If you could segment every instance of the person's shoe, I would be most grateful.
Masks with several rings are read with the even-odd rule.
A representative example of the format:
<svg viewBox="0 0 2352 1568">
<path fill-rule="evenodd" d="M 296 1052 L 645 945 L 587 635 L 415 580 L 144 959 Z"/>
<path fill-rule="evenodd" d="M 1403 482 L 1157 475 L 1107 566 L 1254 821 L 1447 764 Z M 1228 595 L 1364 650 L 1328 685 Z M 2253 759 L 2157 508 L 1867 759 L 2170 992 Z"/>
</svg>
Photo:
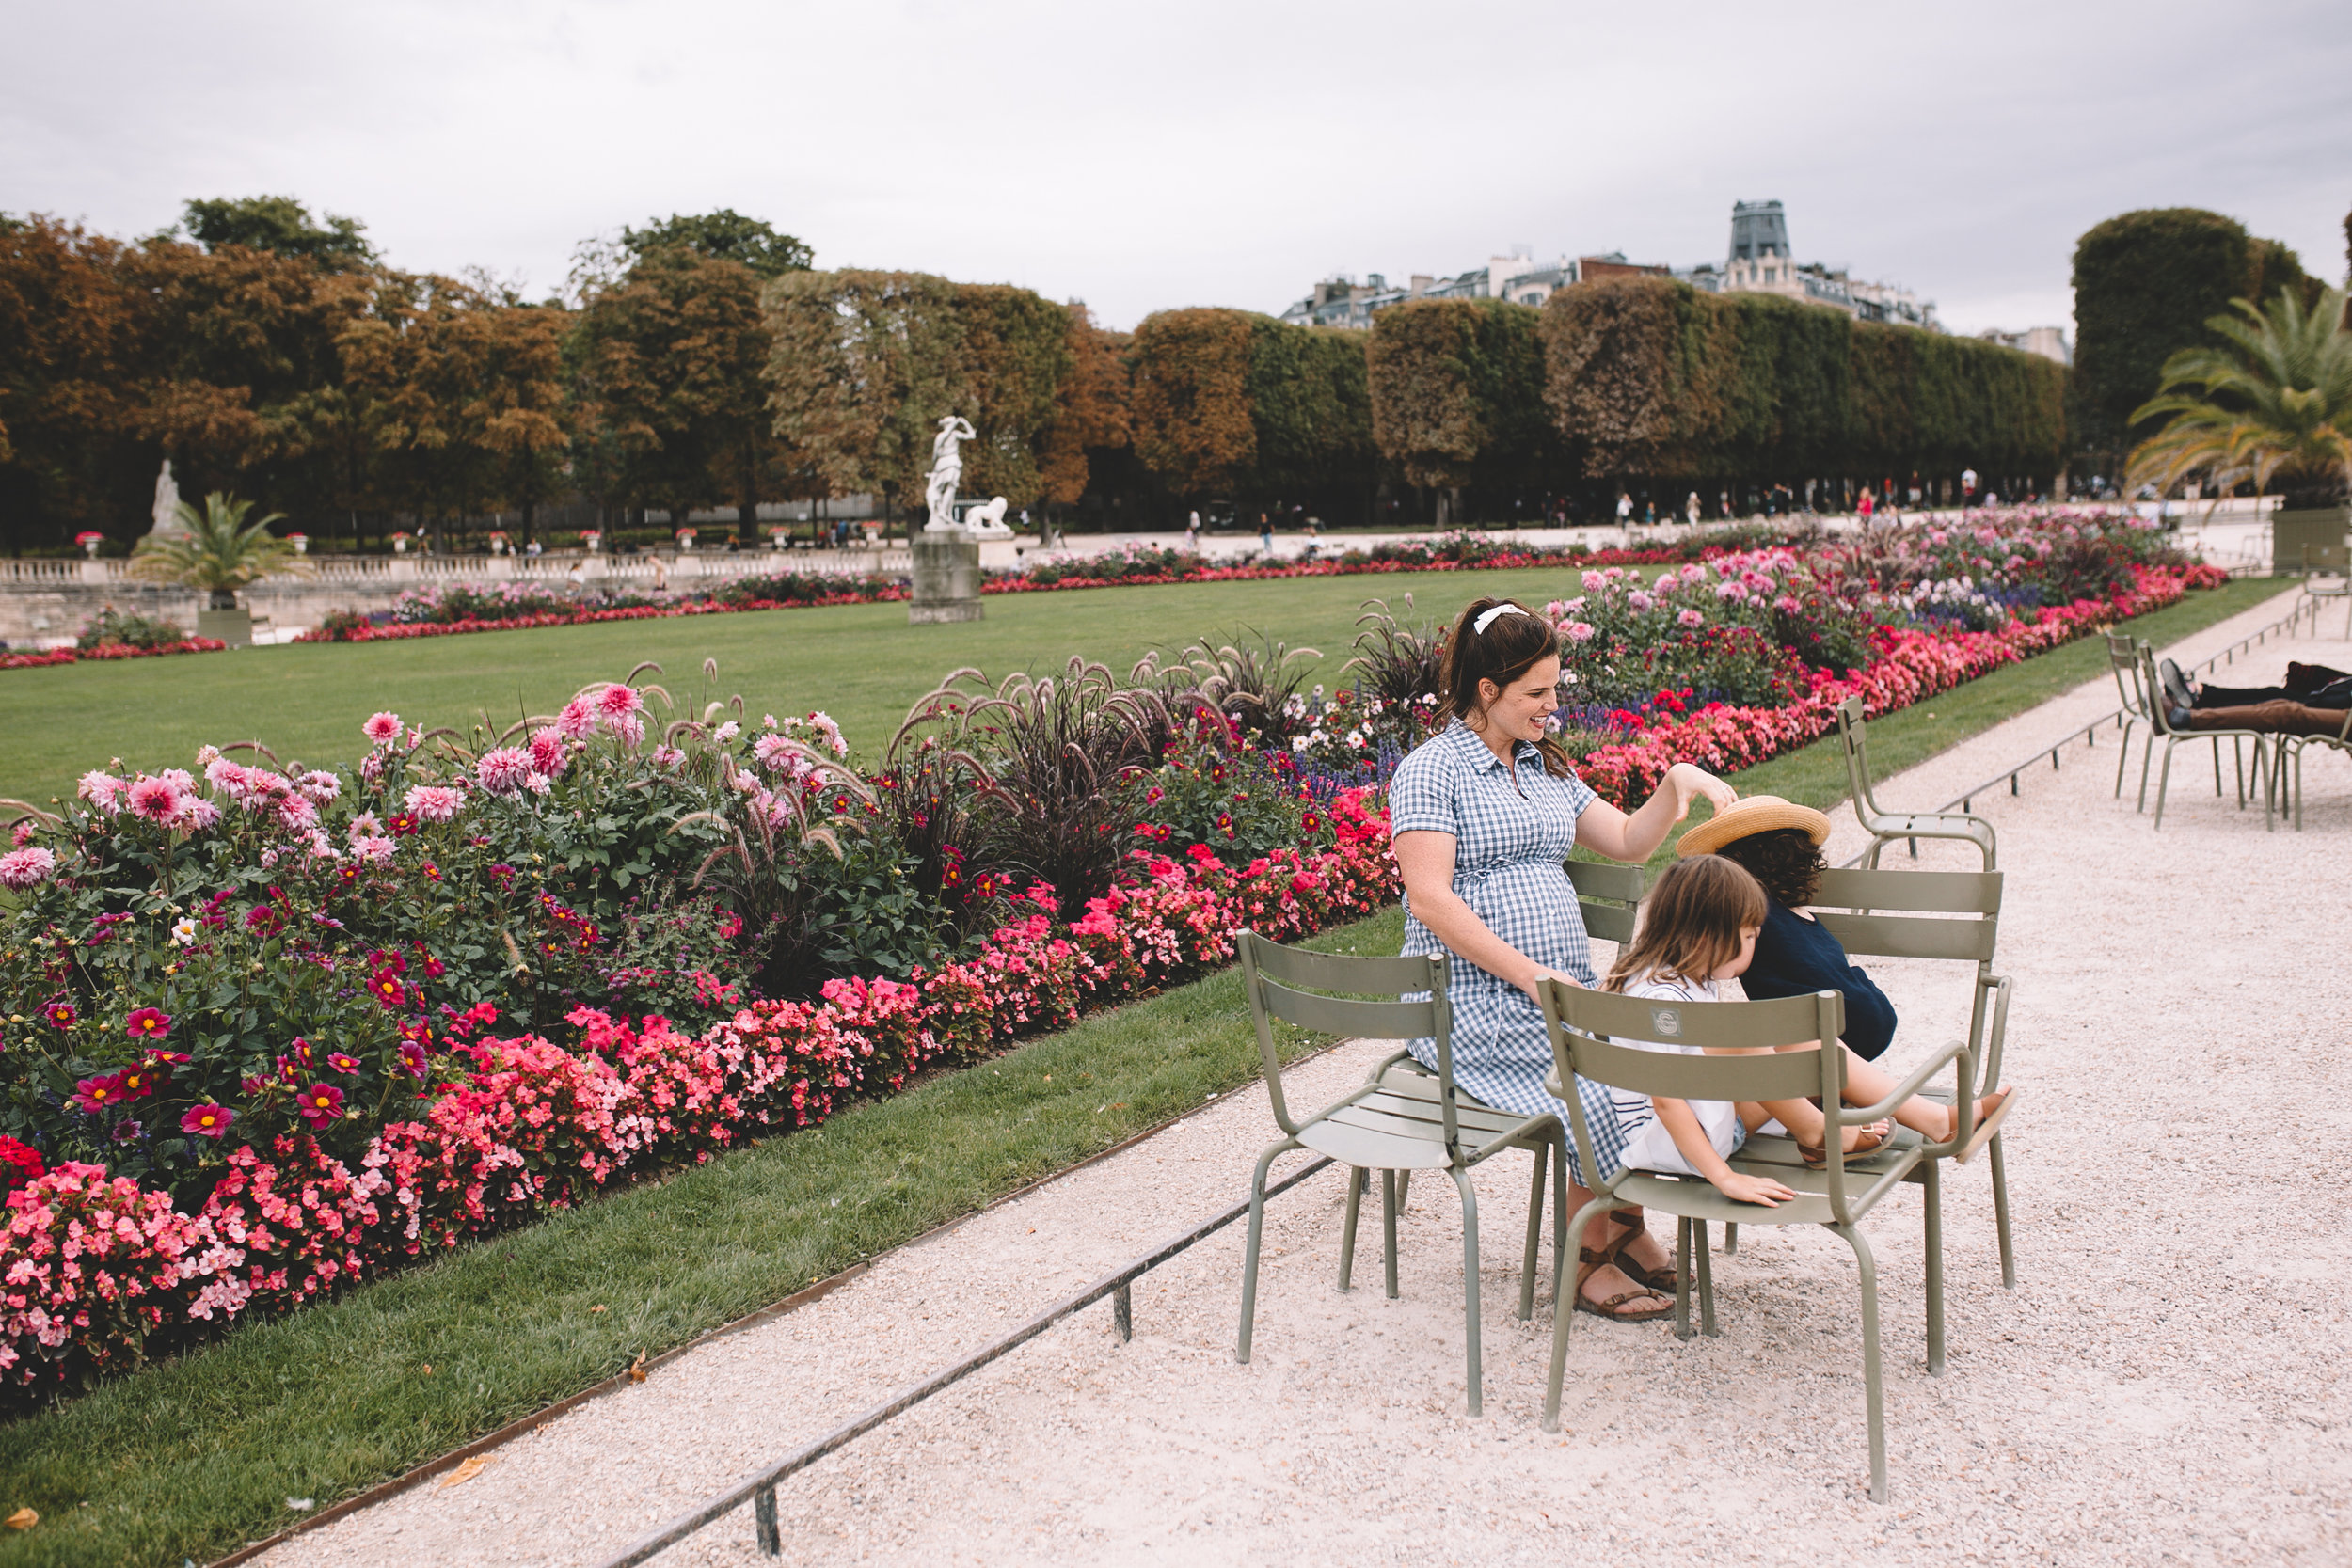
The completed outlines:
<svg viewBox="0 0 2352 1568">
<path fill-rule="evenodd" d="M 2176 732 L 2185 732 L 2192 727 L 2192 709 L 2177 706 L 2168 700 L 2165 705 L 2165 715 L 2168 727 Z"/>
<path fill-rule="evenodd" d="M 2194 697 L 2188 683 L 2176 662 L 2169 658 L 2159 662 L 2158 674 L 2166 697 L 2172 705 L 2185 710 L 2194 707 Z"/>
</svg>

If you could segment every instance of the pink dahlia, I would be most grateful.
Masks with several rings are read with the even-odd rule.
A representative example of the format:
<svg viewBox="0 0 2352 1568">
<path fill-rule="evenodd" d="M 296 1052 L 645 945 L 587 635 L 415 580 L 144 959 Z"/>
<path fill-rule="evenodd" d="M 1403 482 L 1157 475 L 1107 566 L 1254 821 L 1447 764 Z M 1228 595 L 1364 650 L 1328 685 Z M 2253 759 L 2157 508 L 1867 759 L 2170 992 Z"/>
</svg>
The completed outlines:
<svg viewBox="0 0 2352 1568">
<path fill-rule="evenodd" d="M 114 815 L 119 808 L 121 792 L 126 788 L 124 781 L 98 769 L 84 773 L 78 783 L 76 794 L 104 815 Z"/>
<path fill-rule="evenodd" d="M 184 794 L 180 799 L 179 808 L 167 825 L 182 831 L 198 831 L 212 828 L 220 820 L 221 814 L 217 804 L 199 796 Z"/>
<path fill-rule="evenodd" d="M 192 1107 L 182 1117 L 180 1126 L 184 1133 L 218 1139 L 225 1135 L 235 1119 L 234 1112 L 219 1104 L 208 1102 Z"/>
<path fill-rule="evenodd" d="M 1704 624 L 1704 617 L 1697 610 L 1686 609 L 1679 612 L 1677 618 L 1678 624 L 1686 627 L 1695 627 Z"/>
<path fill-rule="evenodd" d="M 229 759 L 216 756 L 205 766 L 205 778 L 214 787 L 234 797 L 245 788 L 247 777 L 247 768 Z"/>
<path fill-rule="evenodd" d="M 555 726 L 562 736 L 571 738 L 583 738 L 594 733 L 598 723 L 599 714 L 597 707 L 586 697 L 576 697 L 561 710 Z"/>
<path fill-rule="evenodd" d="M 56 869 L 55 856 L 50 850 L 37 846 L 14 850 L 0 857 L 0 886 L 12 891 L 25 891 L 50 879 Z"/>
<path fill-rule="evenodd" d="M 463 805 L 463 797 L 457 789 L 437 785 L 419 785 L 410 787 L 404 799 L 405 807 L 422 821 L 437 823 L 453 820 Z"/>
<path fill-rule="evenodd" d="M 293 794 L 278 802 L 277 811 L 279 819 L 288 829 L 298 832 L 313 828 L 319 819 L 317 807 L 312 800 L 299 794 Z"/>
<path fill-rule="evenodd" d="M 1590 624 L 1580 621 L 1569 621 L 1561 629 L 1571 641 L 1579 643 L 1590 641 L 1595 634 L 1595 629 Z"/>
<path fill-rule="evenodd" d="M 607 686 L 596 701 L 597 707 L 607 719 L 638 713 L 644 705 L 640 692 L 625 684 L 615 683 Z"/>
<path fill-rule="evenodd" d="M 497 796 L 510 795 L 520 788 L 533 768 L 533 758 L 529 750 L 509 747 L 496 749 L 484 753 L 476 764 L 475 780 L 485 791 Z"/>
<path fill-rule="evenodd" d="M 340 782 L 336 775 L 327 771 L 315 769 L 303 774 L 297 782 L 297 787 L 301 793 L 314 802 L 325 804 L 337 799 L 340 794 Z"/>
<path fill-rule="evenodd" d="M 402 721 L 398 714 L 386 711 L 373 714 L 362 726 L 365 736 L 378 746 L 386 746 L 397 740 L 402 731 Z"/>
<path fill-rule="evenodd" d="M 548 726 L 535 731 L 529 741 L 528 748 L 533 768 L 539 772 L 550 778 L 559 776 L 566 766 L 568 754 L 564 734 L 557 727 Z"/>
<path fill-rule="evenodd" d="M 342 1117 L 344 1098 L 342 1089 L 330 1085 L 315 1084 L 300 1091 L 296 1101 L 300 1114 L 316 1129 Z"/>
<path fill-rule="evenodd" d="M 167 1036 L 173 1022 L 171 1016 L 152 1007 L 142 1007 L 132 1012 L 126 1020 L 126 1033 L 135 1039 L 159 1039 Z"/>
<path fill-rule="evenodd" d="M 641 746 L 644 738 L 645 729 L 643 718 L 635 713 L 607 715 L 605 722 L 619 739 L 626 750 L 633 752 Z"/>
</svg>

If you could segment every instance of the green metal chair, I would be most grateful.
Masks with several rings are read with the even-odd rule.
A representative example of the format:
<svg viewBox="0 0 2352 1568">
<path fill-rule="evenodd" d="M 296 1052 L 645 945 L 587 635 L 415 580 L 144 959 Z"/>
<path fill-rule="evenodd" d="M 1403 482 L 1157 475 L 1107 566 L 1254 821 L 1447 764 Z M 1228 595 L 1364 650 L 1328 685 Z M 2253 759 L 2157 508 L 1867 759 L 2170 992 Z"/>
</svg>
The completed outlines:
<svg viewBox="0 0 2352 1568">
<path fill-rule="evenodd" d="M 2304 578 L 2296 607 L 2298 620 L 2304 604 L 2309 602 L 2316 636 L 2321 609 L 2329 601 L 2347 604 L 2346 637 L 2352 640 L 2352 543 L 2341 541 L 2333 544 L 2305 545 L 2303 551 Z"/>
<path fill-rule="evenodd" d="M 2352 756 L 2352 707 L 2348 707 L 2344 724 L 2336 735 L 2280 736 L 2273 769 L 2280 782 L 2281 816 L 2285 814 L 2287 794 L 2286 770 L 2289 760 L 2293 763 L 2292 781 L 2293 820 L 2296 831 L 2301 832 L 2303 793 L 2302 764 L 2303 752 L 2311 745 L 2320 745 Z"/>
<path fill-rule="evenodd" d="M 2153 831 L 2160 831 L 2173 751 L 2180 744 L 2212 740 L 2217 798 L 2222 794 L 2222 778 L 2219 764 L 2219 740 L 2230 737 L 2236 764 L 2238 806 L 2243 811 L 2248 798 L 2243 741 L 2253 740 L 2253 771 L 2256 784 L 2262 787 L 2266 831 L 2273 826 L 2272 799 L 2275 790 L 2276 768 L 2266 780 L 2264 768 L 2275 736 L 2250 730 L 2232 729 L 2174 730 L 2168 716 L 2167 693 L 2151 646 L 2144 640 L 2138 644 L 2142 677 L 2149 699 L 2153 725 L 2149 751 L 2152 758 L 2156 739 L 2164 740 L 2163 763 L 2158 777 L 2157 800 Z M 2144 757 L 2141 804 L 2145 805 L 2145 780 L 2149 759 Z"/>
<path fill-rule="evenodd" d="M 1933 1053 L 1882 1105 L 1843 1107 L 1842 998 L 1835 991 L 1762 1002 L 1671 1004 L 1547 982 L 1538 989 L 1556 1054 L 1552 1092 L 1577 1076 L 1636 1093 L 1689 1099 L 1752 1101 L 1818 1096 L 1836 1128 L 1877 1120 L 1956 1060 L 1963 1091 L 1971 1073 L 1966 1043 L 1955 1040 Z M 1703 1334 L 1718 1335 L 1707 1230 L 1710 1223 L 1824 1227 L 1853 1249 L 1858 1270 L 1872 1499 L 1883 1503 L 1888 1496 L 1875 1259 L 1858 1226 L 1925 1156 L 1922 1147 L 1879 1151 L 1867 1167 L 1849 1168 L 1833 1135 L 1823 1170 L 1770 1173 L 1801 1195 L 1775 1207 L 1732 1201 L 1703 1180 L 1632 1170 L 1615 1172 L 1569 1223 L 1572 1235 L 1611 1209 L 1630 1204 L 1677 1216 L 1676 1335 L 1690 1338 L 1690 1295 L 1695 1280 Z M 1572 1312 L 1556 1308 L 1544 1430 L 1557 1431 Z M 1577 1154 L 1589 1168 L 1595 1160 L 1592 1132 L 1579 1099 L 1566 1095 Z M 1930 1323 L 1941 1322 L 1941 1272 L 1931 1226 L 1927 1283 Z M 1769 1053 L 1752 1055 L 1690 1055 L 1633 1043 Z"/>
<path fill-rule="evenodd" d="M 1273 1161 L 1286 1150 L 1311 1149 L 1351 1166 L 1338 1289 L 1349 1290 L 1359 1204 L 1368 1170 L 1382 1172 L 1387 1295 L 1398 1295 L 1396 1244 L 1399 1172 L 1444 1168 L 1455 1181 L 1463 1211 L 1468 1409 L 1475 1417 L 1483 1408 L 1477 1205 L 1468 1171 L 1508 1148 L 1535 1151 L 1518 1316 L 1532 1317 L 1547 1163 L 1553 1177 L 1555 1249 L 1565 1202 L 1565 1132 L 1555 1116 L 1524 1117 L 1483 1107 L 1454 1085 L 1444 956 L 1344 957 L 1310 953 L 1244 931 L 1236 939 L 1274 1116 L 1284 1135 L 1263 1151 L 1252 1176 L 1237 1361 L 1250 1360 L 1266 1177 Z M 1393 1083 L 1381 1074 L 1314 1115 L 1295 1119 L 1287 1104 L 1272 1027 L 1274 1020 L 1350 1037 L 1436 1039 L 1437 1073 Z M 1320 994 L 1316 991 L 1371 992 L 1388 998 L 1425 992 L 1422 1000 L 1371 1000 Z"/>
<path fill-rule="evenodd" d="M 2150 732 L 2143 751 L 2153 752 L 2154 726 L 2150 697 L 2142 683 L 2138 642 L 2128 635 L 2110 632 L 2106 634 L 2111 671 L 2117 685 L 2123 720 L 2117 780 L 2112 796 L 2119 799 L 2126 769 L 2134 727 L 2144 727 Z M 2147 765 L 2144 760 L 2141 793 L 2143 810 Z"/>
<path fill-rule="evenodd" d="M 1993 972 L 2004 874 L 1997 872 L 1925 872 L 1835 869 L 1823 872 L 1812 909 L 1823 928 L 1837 939 L 1850 957 L 1908 958 L 1972 964 L 1971 1012 L 1966 1041 L 1970 1061 L 1981 1069 L 1966 1098 L 1972 1110 L 1976 1099 L 1998 1089 L 2012 982 Z M 1940 1269 L 1940 1198 L 1937 1188 L 1942 1164 L 1965 1147 L 1974 1130 L 1971 1122 L 1947 1143 L 1928 1143 L 1908 1129 L 1899 1129 L 1894 1143 L 1903 1147 L 1918 1146 L 1923 1158 L 1905 1180 L 1927 1186 L 1928 1257 Z M 2017 1278 L 2002 1138 L 1997 1132 L 1987 1147 L 2003 1284 L 2013 1289 Z M 1791 1138 L 1752 1137 L 1739 1157 L 1740 1165 L 1772 1166 L 1773 1176 L 1787 1181 L 1783 1167 L 1804 1168 L 1802 1159 Z M 1940 1370 L 1944 1358 L 1941 1318 L 1929 1325 L 1931 1369 Z M 1929 1088 L 1923 1098 L 1949 1105 L 1950 1093 Z M 1849 1164 L 1851 1168 L 1875 1169 L 1875 1155 Z M 1725 1252 L 1737 1250 L 1735 1226 L 1727 1227 Z"/>
<path fill-rule="evenodd" d="M 1965 840 L 1978 846 L 1983 858 L 1983 868 L 1990 871 L 1996 864 L 1994 829 L 1987 819 L 1966 813 L 1891 813 L 1880 808 L 1873 797 L 1871 773 L 1867 752 L 1867 729 L 1864 700 L 1858 695 L 1847 698 L 1836 711 L 1845 756 L 1855 814 L 1863 828 L 1873 836 L 1865 863 L 1875 869 L 1884 845 L 1895 840 L 1911 840 L 1915 857 L 1918 839 Z"/>
</svg>

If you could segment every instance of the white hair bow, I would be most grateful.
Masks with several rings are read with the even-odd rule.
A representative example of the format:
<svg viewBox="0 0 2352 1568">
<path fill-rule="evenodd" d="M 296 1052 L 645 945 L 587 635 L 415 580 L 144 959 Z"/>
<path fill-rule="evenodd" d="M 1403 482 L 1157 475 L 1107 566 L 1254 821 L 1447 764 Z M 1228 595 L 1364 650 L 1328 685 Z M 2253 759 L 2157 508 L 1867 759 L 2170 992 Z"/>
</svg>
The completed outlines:
<svg viewBox="0 0 2352 1568">
<path fill-rule="evenodd" d="M 1483 636 L 1492 622 L 1500 616 L 1507 613 L 1529 614 L 1526 610 L 1514 603 L 1505 602 L 1492 607 L 1478 616 L 1473 624 L 1473 634 Z"/>
</svg>

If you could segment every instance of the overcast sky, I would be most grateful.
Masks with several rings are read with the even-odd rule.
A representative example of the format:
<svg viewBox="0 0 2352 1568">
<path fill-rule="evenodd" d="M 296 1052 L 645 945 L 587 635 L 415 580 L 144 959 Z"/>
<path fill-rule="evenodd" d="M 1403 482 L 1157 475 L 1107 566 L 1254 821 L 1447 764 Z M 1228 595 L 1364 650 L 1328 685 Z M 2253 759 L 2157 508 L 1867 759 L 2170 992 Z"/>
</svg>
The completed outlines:
<svg viewBox="0 0 2352 1568">
<path fill-rule="evenodd" d="M 1854 8 L 1780 3 L 1522 5 L 1184 3 L 663 0 L 170 4 L 0 0 L 14 63 L 0 111 L 0 211 L 53 213 L 126 237 L 169 227 L 186 198 L 281 193 L 360 220 L 395 265 L 451 273 L 474 265 L 550 292 L 582 238 L 659 214 L 734 207 L 807 240 L 821 265 L 916 269 L 1086 299 L 1114 327 L 1161 308 L 1225 304 L 1277 312 L 1331 272 L 1455 273 L 1522 242 L 1542 257 L 1617 250 L 1682 266 L 1724 255 L 1735 198 L 1785 200 L 1795 253 L 1914 288 L 1956 330 L 2071 322 L 2070 250 L 2085 227 L 2136 206 L 2210 206 L 2295 246 L 2313 273 L 2342 278 L 2352 187 L 2352 7 L 2340 0 L 2244 0 L 2233 6 L 2032 0 Z"/>
</svg>

